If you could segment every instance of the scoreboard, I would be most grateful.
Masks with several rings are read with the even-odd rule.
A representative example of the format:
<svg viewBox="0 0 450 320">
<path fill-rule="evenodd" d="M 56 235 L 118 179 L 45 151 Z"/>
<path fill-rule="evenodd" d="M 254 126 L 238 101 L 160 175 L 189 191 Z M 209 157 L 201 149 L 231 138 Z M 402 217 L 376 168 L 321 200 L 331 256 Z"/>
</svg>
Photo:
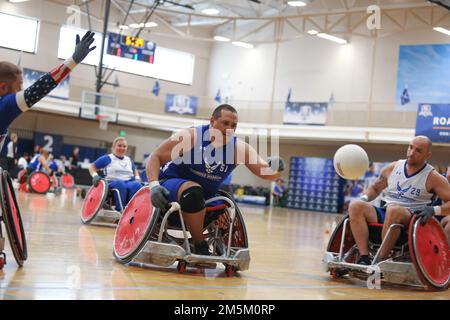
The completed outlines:
<svg viewBox="0 0 450 320">
<path fill-rule="evenodd" d="M 107 54 L 126 58 L 145 62 L 153 64 L 155 55 L 156 43 L 145 40 L 141 38 L 136 38 L 131 36 L 125 35 L 121 35 L 114 33 L 109 33 L 107 50 Z"/>
</svg>

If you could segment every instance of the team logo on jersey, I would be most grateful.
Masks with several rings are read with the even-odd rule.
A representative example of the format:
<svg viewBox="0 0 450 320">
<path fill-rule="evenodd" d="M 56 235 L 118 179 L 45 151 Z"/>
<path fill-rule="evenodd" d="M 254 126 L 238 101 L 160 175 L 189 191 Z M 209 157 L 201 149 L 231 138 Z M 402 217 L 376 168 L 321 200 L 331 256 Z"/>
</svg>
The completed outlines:
<svg viewBox="0 0 450 320">
<path fill-rule="evenodd" d="M 400 198 L 411 189 L 412 185 L 411 185 L 408 187 L 404 189 L 402 189 L 399 183 L 400 182 L 397 182 L 397 186 L 398 196 Z"/>
<path fill-rule="evenodd" d="M 208 164 L 207 158 L 206 160 L 204 157 L 205 169 L 206 167 L 206 172 L 210 174 L 214 172 L 221 163 L 220 162 L 215 165 L 212 165 Z"/>
</svg>

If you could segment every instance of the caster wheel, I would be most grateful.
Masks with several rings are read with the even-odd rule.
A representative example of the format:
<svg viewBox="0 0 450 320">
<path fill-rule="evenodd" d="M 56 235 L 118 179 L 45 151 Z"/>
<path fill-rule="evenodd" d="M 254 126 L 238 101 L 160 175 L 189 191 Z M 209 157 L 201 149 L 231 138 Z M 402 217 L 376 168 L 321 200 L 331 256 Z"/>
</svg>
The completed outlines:
<svg viewBox="0 0 450 320">
<path fill-rule="evenodd" d="M 177 267 L 178 272 L 182 274 L 186 271 L 186 262 L 184 261 L 179 261 Z"/>
<path fill-rule="evenodd" d="M 331 271 L 330 272 L 331 278 L 335 280 L 335 279 L 339 279 L 343 277 L 343 276 L 347 274 L 348 273 L 344 270 L 333 270 Z"/>
<path fill-rule="evenodd" d="M 227 277 L 232 277 L 235 271 L 235 268 L 233 266 L 229 265 L 227 265 L 225 269 L 225 270 Z"/>
</svg>

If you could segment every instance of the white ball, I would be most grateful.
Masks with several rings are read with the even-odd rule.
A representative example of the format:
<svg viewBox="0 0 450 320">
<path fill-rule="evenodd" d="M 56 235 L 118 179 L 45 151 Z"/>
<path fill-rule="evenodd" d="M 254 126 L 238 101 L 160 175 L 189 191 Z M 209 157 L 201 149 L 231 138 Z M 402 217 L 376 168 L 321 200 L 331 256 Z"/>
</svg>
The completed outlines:
<svg viewBox="0 0 450 320">
<path fill-rule="evenodd" d="M 353 144 L 348 144 L 339 148 L 335 153 L 333 162 L 335 170 L 342 178 L 351 180 L 356 179 L 364 175 L 369 165 L 369 159 L 367 154 L 365 150 L 361 147 L 357 145 Z"/>
</svg>

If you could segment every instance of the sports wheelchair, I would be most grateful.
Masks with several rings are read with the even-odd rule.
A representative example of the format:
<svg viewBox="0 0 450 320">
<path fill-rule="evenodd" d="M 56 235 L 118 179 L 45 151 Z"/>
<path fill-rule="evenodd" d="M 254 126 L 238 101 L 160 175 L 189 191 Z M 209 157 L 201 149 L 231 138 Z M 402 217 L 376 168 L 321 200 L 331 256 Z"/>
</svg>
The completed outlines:
<svg viewBox="0 0 450 320">
<path fill-rule="evenodd" d="M 56 193 L 60 192 L 62 188 L 68 189 L 69 188 L 73 188 L 74 184 L 73 176 L 69 174 L 64 174 L 60 177 L 58 177 L 54 174 L 50 176 L 47 173 L 40 171 L 28 173 L 25 169 L 18 172 L 19 189 L 23 191 L 36 193 L 43 194 L 50 192 Z"/>
<path fill-rule="evenodd" d="M 3 221 L 9 240 L 10 246 L 17 264 L 21 267 L 27 258 L 27 245 L 19 208 L 15 195 L 12 181 L 8 171 L 3 171 L 0 167 L 0 196 L 1 210 L 0 221 Z M 0 223 L 0 268 L 1 270 L 6 262 L 6 254 L 3 252 L 5 243 L 5 239 L 3 236 L 3 232 Z"/>
<path fill-rule="evenodd" d="M 130 264 L 142 267 L 161 266 L 168 267 L 178 261 L 177 268 L 180 273 L 184 273 L 187 267 L 208 268 L 216 268 L 218 263 L 224 263 L 226 275 L 230 277 L 237 271 L 243 271 L 249 269 L 250 257 L 246 229 L 242 215 L 235 202 L 229 194 L 220 190 L 217 196 L 206 201 L 207 206 L 204 224 L 204 236 L 212 252 L 210 256 L 193 254 L 190 236 L 185 225 L 179 204 L 175 202 L 171 203 L 171 207 L 167 212 L 163 212 L 159 209 L 153 208 L 150 199 L 150 190 L 148 186 L 140 189 L 131 200 L 124 212 L 115 233 L 114 244 L 114 255 L 117 261 L 123 264 Z"/>
<path fill-rule="evenodd" d="M 329 241 L 323 260 L 325 271 L 329 272 L 334 279 L 343 277 L 347 274 L 352 277 L 366 280 L 377 273 L 385 283 L 405 285 L 426 288 L 433 290 L 443 290 L 448 288 L 450 279 L 450 258 L 449 243 L 441 225 L 436 218 L 430 219 L 427 224 L 421 225 L 421 219 L 413 214 L 407 231 L 402 224 L 391 225 L 384 239 L 389 239 L 394 229 L 401 229 L 401 233 L 391 253 L 391 257 L 380 262 L 379 255 L 380 250 L 385 244 L 381 237 L 382 224 L 369 224 L 369 254 L 374 257 L 371 266 L 355 264 L 359 257 L 359 253 L 350 229 L 348 214 L 343 218 L 334 231 Z"/>
<path fill-rule="evenodd" d="M 101 179 L 96 187 L 92 186 L 86 193 L 82 207 L 81 214 L 81 220 L 83 224 L 88 224 L 100 226 L 113 227 L 115 228 L 124 210 L 123 204 L 122 204 L 119 192 L 117 189 L 108 190 L 108 183 L 105 179 Z M 120 211 L 115 210 L 115 202 L 113 194 L 115 192 L 119 203 Z"/>
</svg>

